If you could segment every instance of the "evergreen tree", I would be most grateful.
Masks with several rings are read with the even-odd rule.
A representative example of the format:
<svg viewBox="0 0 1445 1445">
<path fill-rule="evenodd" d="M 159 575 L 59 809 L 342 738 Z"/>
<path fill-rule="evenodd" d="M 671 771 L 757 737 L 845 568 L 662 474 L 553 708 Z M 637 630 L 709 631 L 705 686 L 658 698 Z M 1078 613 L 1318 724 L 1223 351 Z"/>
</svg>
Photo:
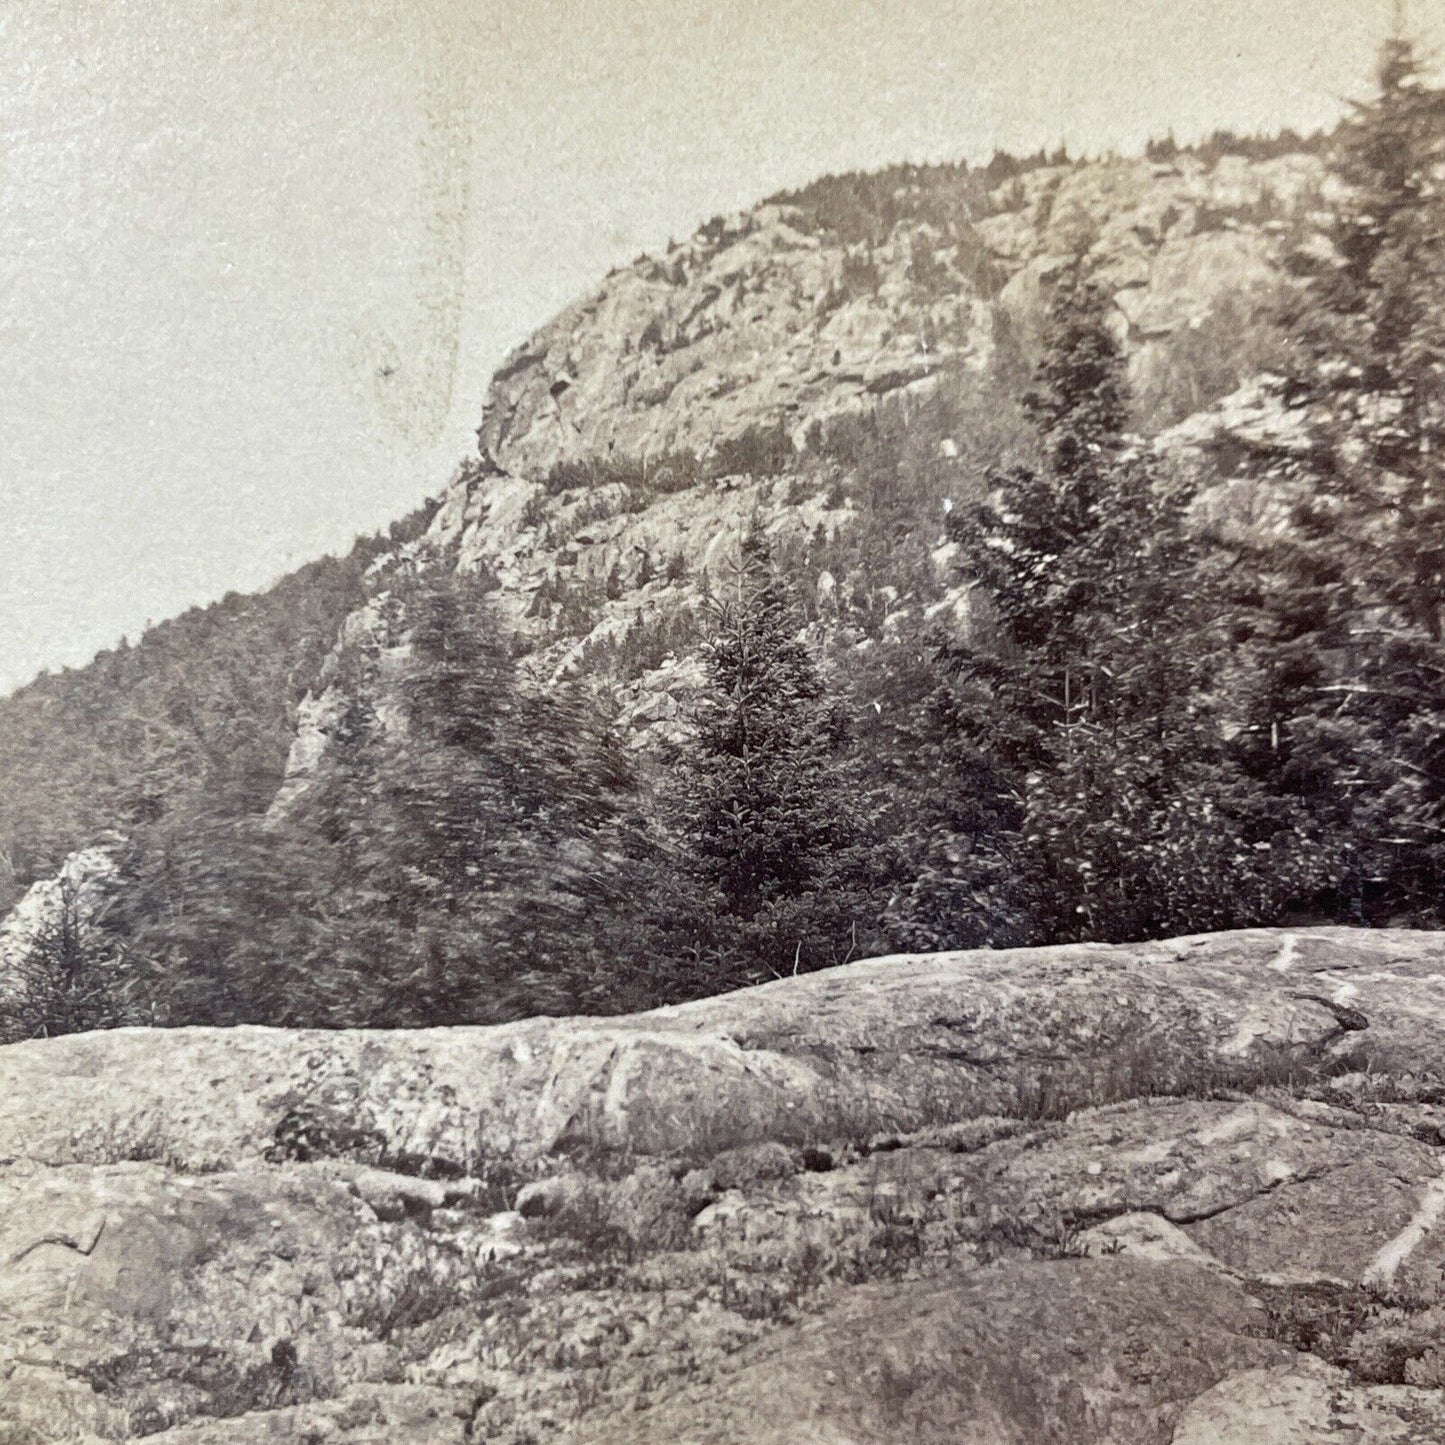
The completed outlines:
<svg viewBox="0 0 1445 1445">
<path fill-rule="evenodd" d="M 1445 238 L 1445 91 L 1428 83 L 1412 41 L 1397 32 L 1380 52 L 1377 96 L 1356 108 L 1339 133 L 1332 163 L 1347 195 L 1336 227 L 1334 263 L 1314 266 L 1310 284 L 1291 321 L 1304 343 L 1288 384 L 1312 427 L 1314 450 L 1293 467 L 1291 480 L 1299 498 L 1292 536 L 1254 562 L 1263 578 L 1252 641 L 1257 660 L 1252 729 L 1255 768 L 1283 793 L 1301 799 L 1342 841 L 1340 909 L 1359 920 L 1367 907 L 1438 921 L 1445 871 L 1445 490 L 1439 458 L 1445 442 Z"/>
<path fill-rule="evenodd" d="M 873 832 L 878 870 L 887 884 L 880 938 L 881 952 L 911 952 L 1007 945 L 1025 941 L 1010 895 L 1010 836 L 1017 832 L 1022 800 L 1015 776 L 979 733 L 968 693 L 952 679 L 939 680 L 937 662 L 941 647 L 930 623 L 922 619 L 897 628 L 873 646 L 846 656 L 854 688 L 866 701 L 856 711 L 853 751 L 883 805 Z"/>
<path fill-rule="evenodd" d="M 1025 408 L 1041 432 L 1046 463 L 1040 468 L 1018 467 L 993 478 L 987 501 L 954 523 L 953 536 L 964 544 L 971 571 L 989 598 L 996 626 L 984 646 L 964 652 L 956 659 L 970 676 L 985 683 L 1001 705 L 997 745 L 1021 764 L 1039 763 L 1056 727 L 1068 730 L 1106 713 L 1112 688 L 1102 658 L 1120 610 L 1128 608 L 1149 562 L 1162 561 L 1161 549 L 1178 544 L 1181 497 L 1162 497 L 1142 462 L 1122 460 L 1127 402 L 1123 357 L 1107 323 L 1107 301 L 1098 289 L 1078 281 L 1062 290 L 1050 310 L 1044 357 Z"/>
<path fill-rule="evenodd" d="M 615 743 L 587 697 L 567 685 L 530 690 L 521 685 L 509 647 L 485 596 L 469 579 L 448 575 L 417 580 L 402 601 L 409 625 L 410 653 L 397 684 L 400 716 L 387 727 L 371 725 L 356 746 L 337 800 L 317 796 L 315 807 L 347 812 L 335 831 L 351 881 L 356 955 L 371 954 L 383 982 L 380 1011 L 388 1019 L 418 1022 L 494 1021 L 529 1013 L 574 1011 L 586 1003 L 590 967 L 599 963 L 590 915 L 604 915 L 625 897 L 623 824 L 630 779 Z M 375 950 L 378 931 L 387 939 L 384 953 Z"/>
<path fill-rule="evenodd" d="M 62 874 L 22 944 L 12 942 L 5 959 L 5 975 L 0 980 L 0 1043 L 80 1032 L 145 1020 L 137 1004 L 123 952 L 115 948 L 99 926 L 111 898 L 84 899 L 80 883 Z"/>
<path fill-rule="evenodd" d="M 792 590 L 774 568 L 765 542 L 754 534 L 746 539 L 725 595 L 711 599 L 712 627 L 704 648 L 708 682 L 682 768 L 682 795 L 676 812 L 686 875 L 711 926 L 694 944 L 697 957 L 710 956 L 711 991 L 780 972 L 834 963 L 868 948 L 877 910 L 870 897 L 875 863 L 866 839 L 873 806 L 846 755 L 843 710 L 828 694 L 807 646 L 798 636 L 802 617 Z"/>
<path fill-rule="evenodd" d="M 950 655 L 960 690 L 956 710 L 962 726 L 1011 781 L 1018 817 L 1009 863 L 1014 898 L 1031 936 L 1043 942 L 1085 938 L 1123 939 L 1266 920 L 1300 881 L 1293 821 L 1272 808 L 1228 754 L 1215 693 L 1222 645 L 1201 541 L 1186 524 L 1190 493 L 1129 447 L 1123 429 L 1129 406 L 1122 358 L 1101 293 L 1081 281 L 1063 290 L 1054 304 L 1030 412 L 1041 429 L 1046 464 L 996 477 L 990 498 L 955 530 L 995 609 L 993 634 Z"/>
</svg>

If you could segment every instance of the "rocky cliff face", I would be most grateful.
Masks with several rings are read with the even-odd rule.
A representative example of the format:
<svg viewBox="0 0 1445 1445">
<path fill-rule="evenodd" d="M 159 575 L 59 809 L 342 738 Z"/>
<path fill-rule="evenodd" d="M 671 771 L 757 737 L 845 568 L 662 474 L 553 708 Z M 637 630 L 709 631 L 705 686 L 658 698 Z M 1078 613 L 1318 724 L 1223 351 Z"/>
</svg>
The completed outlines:
<svg viewBox="0 0 1445 1445">
<path fill-rule="evenodd" d="M 1054 278 L 1078 256 L 1114 297 L 1120 326 L 1135 343 L 1136 368 L 1150 364 L 1137 348 L 1201 324 L 1223 298 L 1245 298 L 1278 280 L 1281 240 L 1321 217 L 1329 193 L 1322 162 L 1301 154 L 1258 163 L 1228 156 L 1212 167 L 1188 155 L 1166 165 L 1139 160 L 1043 168 L 910 220 L 906 188 L 899 191 L 902 216 L 878 242 L 856 243 L 812 218 L 806 205 L 777 203 L 712 223 L 662 259 L 645 258 L 609 277 L 594 294 L 565 311 L 509 357 L 494 379 L 478 434 L 483 454 L 510 473 L 537 478 L 565 458 L 703 453 L 754 428 L 783 427 L 799 447 L 838 414 L 866 409 L 891 392 L 926 386 L 951 360 L 979 365 L 989 357 L 999 309 L 1023 326 L 1036 324 Z"/>
<path fill-rule="evenodd" d="M 401 1033 L 123 1030 L 0 1049 L 0 1440 L 63 1440 L 462 1442 L 978 1441 L 1198 1445 L 1253 1441 L 1437 1442 L 1445 1431 L 1444 1173 L 1445 943 L 1435 934 L 1330 930 L 1222 935 L 1116 948 L 1098 946 L 878 960 L 633 1018 Z"/>
<path fill-rule="evenodd" d="M 905 419 L 943 386 L 964 394 L 977 385 L 1003 340 L 1027 354 L 1058 275 L 1078 256 L 1112 295 L 1138 385 L 1147 391 L 1213 319 L 1246 330 L 1265 299 L 1288 281 L 1280 266 L 1286 248 L 1320 232 L 1331 195 L 1322 161 L 1304 153 L 1267 161 L 1127 160 L 1036 169 L 995 188 L 899 182 L 889 218 L 863 239 L 809 202 L 807 193 L 712 222 L 662 257 L 642 257 L 553 320 L 507 359 L 492 382 L 479 426 L 479 458 L 460 468 L 425 538 L 377 565 L 378 602 L 348 623 L 340 648 L 365 655 L 384 683 L 387 659 L 406 646 L 405 620 L 385 615 L 389 568 L 455 566 L 483 578 L 520 634 L 528 666 L 539 680 L 587 667 L 617 696 L 623 724 L 639 747 L 673 730 L 697 677 L 690 617 L 750 526 L 803 555 L 859 525 L 861 477 L 845 451 L 829 446 L 841 426 L 886 409 Z M 900 620 L 921 610 L 966 629 L 970 603 L 942 549 L 922 581 L 904 570 L 884 588 L 814 567 L 800 580 L 823 601 L 816 637 L 850 644 L 849 621 L 869 610 Z M 304 705 L 280 806 L 303 787 L 343 709 L 345 690 L 329 676 Z M 968 496 L 979 480 L 953 437 L 938 438 L 937 506 Z M 1200 449 L 1199 427 L 1179 433 L 1178 446 Z M 1217 411 L 1200 425 L 1213 436 L 1221 422 Z"/>
</svg>

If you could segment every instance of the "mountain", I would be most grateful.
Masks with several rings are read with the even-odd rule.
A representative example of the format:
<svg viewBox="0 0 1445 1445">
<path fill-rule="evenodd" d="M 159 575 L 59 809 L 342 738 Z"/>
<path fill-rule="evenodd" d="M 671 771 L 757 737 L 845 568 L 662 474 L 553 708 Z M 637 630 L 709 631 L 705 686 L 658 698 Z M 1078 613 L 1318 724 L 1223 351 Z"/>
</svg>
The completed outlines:
<svg viewBox="0 0 1445 1445">
<path fill-rule="evenodd" d="M 318 772 L 336 771 L 333 741 L 362 725 L 391 740 L 394 779 L 412 767 L 403 694 L 416 667 L 411 595 L 449 578 L 485 601 L 525 692 L 572 688 L 599 700 L 646 791 L 686 736 L 707 678 L 702 641 L 744 535 L 762 536 L 798 601 L 807 639 L 861 749 L 910 724 L 897 695 L 898 669 L 944 638 L 968 644 L 982 598 L 948 530 L 1000 471 L 1041 456 L 1025 404 L 1053 299 L 1070 276 L 1086 273 L 1108 299 L 1108 325 L 1127 363 L 1136 443 L 1218 479 L 1240 455 L 1216 433 L 1249 433 L 1247 389 L 1222 410 L 1213 406 L 1281 359 L 1280 307 L 1297 288 L 1297 257 L 1323 250 L 1340 190 L 1317 144 L 1221 141 L 1194 152 L 1158 147 L 1141 159 L 998 158 L 989 168 L 913 167 L 826 179 L 735 216 L 715 218 L 684 242 L 618 270 L 506 358 L 482 407 L 477 447 L 430 507 L 344 559 L 319 562 L 254 598 L 233 598 L 152 630 L 135 646 L 25 689 L 0 704 L 0 816 L 11 902 L 86 845 L 147 849 L 154 876 L 124 926 L 145 932 L 158 907 L 175 916 L 178 839 L 217 837 L 201 890 L 245 852 L 223 828 L 265 814 L 276 838 L 305 803 Z M 983 924 L 867 935 L 869 948 L 1013 936 Z M 233 923 L 251 906 L 226 902 L 227 924 L 206 948 L 234 951 Z M 595 877 L 619 846 L 598 838 L 581 873 Z M 314 872 L 318 846 L 299 840 L 296 870 Z M 596 910 L 565 887 L 564 911 Z M 259 876 L 253 886 L 271 898 L 283 884 Z M 270 1017 L 256 1001 L 234 1017 Z"/>
<path fill-rule="evenodd" d="M 542 679 L 578 672 L 602 677 L 618 694 L 622 723 L 640 744 L 677 714 L 697 673 L 689 664 L 690 621 L 703 585 L 716 579 L 744 529 L 758 527 L 782 548 L 824 634 L 903 621 L 912 609 L 966 615 L 966 596 L 940 555 L 945 507 L 975 494 L 987 469 L 1032 449 L 1018 405 L 1054 281 L 1079 258 L 1112 296 L 1138 399 L 1138 425 L 1147 436 L 1204 409 L 1269 366 L 1281 344 L 1269 316 L 1289 278 L 1281 262 L 1291 248 L 1328 225 L 1330 184 L 1320 157 L 1302 152 L 1255 160 L 1236 155 L 1037 166 L 999 181 L 959 168 L 912 168 L 826 182 L 704 226 L 688 241 L 622 269 L 523 344 L 499 368 L 482 411 L 478 458 L 463 465 L 414 555 L 420 565 L 481 573 L 523 639 L 521 654 Z M 342 700 L 336 691 L 307 707 L 287 786 L 296 788 Z M 397 640 L 359 619 L 351 636 L 383 653 Z"/>
<path fill-rule="evenodd" d="M 1076 1442 L 1211 1445 L 1279 1438 L 1418 1445 L 1442 1439 L 1441 933 L 1445 894 L 1445 311 L 1445 101 L 1399 36 L 1383 51 L 1379 95 L 1322 142 L 1231 140 L 1082 164 L 1061 155 L 825 178 L 620 270 L 506 360 L 482 408 L 478 449 L 419 517 L 254 599 L 233 599 L 7 702 L 5 815 L 22 896 L 1 933 L 0 1439 L 356 1442 Z"/>
<path fill-rule="evenodd" d="M 995 400 L 990 368 L 1002 352 L 1032 354 L 1051 280 L 1081 248 L 1118 305 L 1146 434 L 1207 405 L 1264 368 L 1275 344 L 1264 309 L 1282 280 L 1280 259 L 1299 228 L 1323 224 L 1330 188 L 1320 156 L 1302 151 L 1256 160 L 1240 155 L 989 168 L 915 167 L 829 180 L 703 227 L 688 241 L 617 271 L 513 353 L 498 370 L 481 414 L 479 458 L 464 463 L 417 547 L 438 565 L 493 568 L 505 604 L 548 669 L 608 650 L 629 632 L 656 630 L 696 591 L 663 575 L 679 555 L 689 578 L 711 568 L 756 507 L 781 535 L 864 533 L 876 508 L 850 452 L 860 425 L 960 431 L 944 454 L 893 457 L 918 495 L 888 499 L 914 528 L 939 531 L 938 506 L 1017 436 L 972 436 Z M 234 598 L 153 629 L 137 647 L 28 686 L 0 704 L 6 854 L 16 882 L 24 886 L 128 813 L 106 771 L 135 773 L 124 730 L 166 730 L 190 780 L 201 751 L 218 746 L 200 719 L 182 742 L 190 699 L 166 694 L 178 664 L 210 678 L 232 714 L 251 711 L 245 675 L 259 659 L 268 733 L 285 724 L 358 599 L 358 576 L 383 548 L 369 545 L 348 564 L 318 563 L 253 599 Z M 545 615 L 547 586 L 585 595 L 569 631 Z M 86 794 L 85 806 L 57 806 L 48 789 Z M 623 596 L 599 595 L 615 571 Z"/>
</svg>

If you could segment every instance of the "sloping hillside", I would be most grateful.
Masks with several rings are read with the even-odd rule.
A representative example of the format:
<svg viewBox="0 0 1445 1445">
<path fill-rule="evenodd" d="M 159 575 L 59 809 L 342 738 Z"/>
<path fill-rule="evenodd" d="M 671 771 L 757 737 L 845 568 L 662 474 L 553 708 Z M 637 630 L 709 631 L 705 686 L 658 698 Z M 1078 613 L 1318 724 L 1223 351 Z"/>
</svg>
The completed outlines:
<svg viewBox="0 0 1445 1445">
<path fill-rule="evenodd" d="M 407 527 L 353 582 L 360 601 L 337 625 L 333 594 L 293 663 L 280 592 L 257 607 L 279 645 L 261 666 L 238 666 L 225 641 L 198 646 L 189 684 L 226 672 L 217 710 L 254 726 L 254 747 L 221 732 L 196 756 L 185 696 L 145 684 L 143 737 L 177 781 L 113 819 L 113 903 L 88 931 L 30 901 L 4 947 L 57 1001 L 0 1021 L 5 1036 L 142 1021 L 335 1025 L 500 1021 L 539 1012 L 623 1011 L 870 955 L 976 945 L 1134 939 L 1303 919 L 1429 924 L 1440 918 L 1445 780 L 1438 700 L 1442 615 L 1434 468 L 1445 433 L 1429 367 L 1438 307 L 1416 245 L 1436 224 L 1437 94 L 1396 66 L 1389 89 L 1322 144 L 1236 143 L 1074 164 L 1062 156 L 832 178 L 704 226 L 688 240 L 617 270 L 505 360 L 482 407 L 478 453 L 461 464 L 421 531 Z M 60 810 L 54 836 L 95 842 L 115 788 L 99 774 L 114 705 L 59 741 L 24 701 L 14 817 L 47 819 L 50 775 L 87 805 Z M 281 663 L 310 682 L 294 706 L 271 683 Z M 1381 169 L 1377 157 L 1399 140 L 1407 163 Z M 295 722 L 278 779 L 281 718 Z"/>
<path fill-rule="evenodd" d="M 1438 934 L 1310 930 L 1219 935 L 1152 944 L 874 960 L 685 1007 L 614 1020 L 537 1020 L 497 1029 L 321 1033 L 129 1030 L 0 1048 L 0 1428 L 14 1441 L 333 1442 L 683 1442 L 985 1440 L 1034 1445 L 1217 1445 L 1294 1438 L 1423 1445 L 1441 1438 L 1442 1301 L 1442 947 Z"/>
<path fill-rule="evenodd" d="M 394 525 L 388 538 L 361 539 L 346 558 L 326 558 L 309 564 L 262 594 L 226 598 L 150 628 L 135 642 L 101 654 L 87 667 L 44 676 L 0 701 L 0 909 L 8 908 L 27 885 L 59 869 L 68 852 L 201 800 L 207 809 L 242 812 L 265 807 L 281 781 L 301 699 L 312 686 L 343 622 L 366 598 L 365 572 L 377 556 L 414 535 L 429 515 L 423 512 Z"/>
<path fill-rule="evenodd" d="M 888 521 L 935 542 L 942 499 L 959 500 L 987 466 L 1028 444 L 1012 414 L 1018 387 L 989 380 L 1001 350 L 1028 359 L 1053 277 L 1081 249 L 1116 299 L 1118 326 L 1127 333 L 1145 430 L 1176 421 L 1236 387 L 1271 358 L 1276 340 L 1261 310 L 1280 282 L 1279 257 L 1301 230 L 1320 223 L 1331 192 L 1320 157 L 1304 152 L 1259 159 L 1233 154 L 1059 165 L 912 168 L 828 182 L 707 225 L 663 256 L 639 259 L 552 321 L 503 363 L 481 413 L 481 461 L 465 463 L 421 547 L 423 555 L 495 569 L 509 613 L 531 623 L 544 672 L 588 656 L 622 687 L 624 721 L 644 728 L 671 714 L 688 669 L 660 677 L 655 662 L 689 650 L 686 613 L 741 527 L 757 515 L 775 535 L 801 540 L 863 520 L 841 558 L 815 551 L 804 585 L 828 570 L 838 611 L 865 614 L 880 606 L 879 587 L 909 593 L 919 581 L 912 559 L 861 565 L 878 540 L 856 423 L 883 410 L 886 447 L 907 476 Z M 155 629 L 134 648 L 23 689 L 0 705 L 0 776 L 4 776 L 0 904 L 105 832 L 204 789 L 225 809 L 276 785 L 278 752 L 346 612 L 355 610 L 371 546 L 345 564 L 316 564 L 258 599 L 234 599 Z M 316 699 L 302 704 L 292 774 L 305 772 L 335 711 Z M 922 604 L 944 599 L 924 567 Z M 899 434 L 924 429 L 910 451 Z"/>
<path fill-rule="evenodd" d="M 1293 757 L 1295 706 L 1273 679 L 1322 695 L 1276 647 L 1319 608 L 1299 595 L 1320 569 L 1243 556 L 1286 535 L 1315 481 L 1305 475 L 1319 445 L 1314 416 L 1262 368 L 1291 366 L 1284 319 L 1317 296 L 1350 195 L 1336 159 L 1281 143 L 1075 164 L 1060 158 L 836 177 L 704 226 L 690 240 L 619 270 L 506 359 L 482 407 L 479 443 L 422 521 L 343 563 L 246 604 L 248 622 L 156 631 L 125 665 L 140 681 L 106 691 L 83 672 L 12 699 L 14 893 L 73 845 L 106 842 L 107 910 L 79 929 L 41 886 L 5 934 L 10 968 L 72 997 L 9 1017 L 6 1036 L 128 1022 L 432 1023 L 632 1007 L 898 949 L 1139 936 L 1315 918 L 1433 919 L 1432 861 L 1381 857 L 1379 820 L 1349 821 L 1366 790 L 1309 781 L 1330 763 Z M 793 699 L 762 731 L 780 746 L 770 796 L 723 796 L 767 770 L 703 754 L 756 732 L 721 726 L 722 712 L 743 696 Z M 720 627 L 751 628 L 768 607 L 777 671 L 760 692 L 721 677 Z M 1346 746 L 1328 721 L 1297 735 L 1307 749 Z M 1382 717 L 1374 748 L 1415 734 Z"/>
</svg>

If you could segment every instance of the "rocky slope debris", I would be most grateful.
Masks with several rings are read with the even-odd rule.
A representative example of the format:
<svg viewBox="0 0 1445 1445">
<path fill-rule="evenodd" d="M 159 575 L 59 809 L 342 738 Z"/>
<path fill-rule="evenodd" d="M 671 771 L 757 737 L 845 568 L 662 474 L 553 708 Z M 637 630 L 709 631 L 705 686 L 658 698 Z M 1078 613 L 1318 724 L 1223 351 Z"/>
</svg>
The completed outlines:
<svg viewBox="0 0 1445 1445">
<path fill-rule="evenodd" d="M 0 1437 L 12 1443 L 64 1440 L 609 1441 L 984 1440 L 1005 1442 L 1436 1441 L 1445 1427 L 1445 1154 L 1445 943 L 1435 934 L 1329 929 L 1216 935 L 1168 942 L 880 959 L 641 1016 L 401 1033 L 125 1029 L 0 1049 Z"/>
</svg>

